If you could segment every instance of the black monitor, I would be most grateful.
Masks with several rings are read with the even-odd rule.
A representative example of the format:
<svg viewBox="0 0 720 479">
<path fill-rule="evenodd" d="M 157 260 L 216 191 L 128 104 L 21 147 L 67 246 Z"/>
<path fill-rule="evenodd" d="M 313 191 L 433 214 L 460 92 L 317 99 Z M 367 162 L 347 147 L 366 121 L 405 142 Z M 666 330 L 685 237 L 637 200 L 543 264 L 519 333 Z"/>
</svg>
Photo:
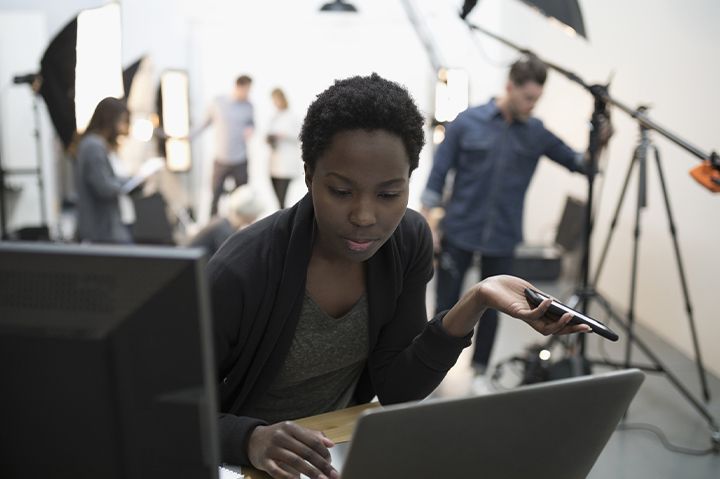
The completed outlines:
<svg viewBox="0 0 720 479">
<path fill-rule="evenodd" d="M 0 242 L 0 478 L 66 477 L 71 478 L 217 478 L 219 453 L 216 419 L 216 398 L 209 299 L 204 272 L 205 259 L 202 250 L 157 247 L 74 245 Z"/>
</svg>

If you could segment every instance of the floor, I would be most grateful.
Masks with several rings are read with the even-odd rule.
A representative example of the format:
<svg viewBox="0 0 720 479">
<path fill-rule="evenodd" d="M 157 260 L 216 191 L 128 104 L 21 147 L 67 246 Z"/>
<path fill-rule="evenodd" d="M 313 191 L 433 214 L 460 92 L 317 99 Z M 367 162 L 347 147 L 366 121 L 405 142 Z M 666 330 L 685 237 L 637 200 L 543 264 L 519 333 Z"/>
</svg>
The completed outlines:
<svg viewBox="0 0 720 479">
<path fill-rule="evenodd" d="M 616 430 L 588 477 L 592 479 L 617 478 L 681 478 L 685 479 L 720 478 L 720 452 L 697 456 L 668 451 L 654 434 L 641 430 Z M 708 423 L 661 373 L 649 373 L 628 412 L 626 423 L 647 423 L 659 428 L 673 445 L 694 450 L 706 450 L 711 447 L 711 433 Z M 544 338 L 522 322 L 508 317 L 502 317 L 487 377 L 497 371 L 497 365 L 512 357 L 525 356 L 528 347 L 546 342 Z M 637 326 L 638 338 L 673 372 L 695 397 L 701 397 L 697 368 L 693 362 L 646 329 Z M 456 365 L 434 393 L 434 397 L 454 397 L 477 393 L 477 381 L 470 366 L 471 349 L 464 351 Z M 624 361 L 625 353 L 623 342 L 611 343 L 593 335 L 588 335 L 585 355 L 588 359 Z M 519 363 L 508 362 L 501 368 L 496 381 L 482 381 L 489 391 L 520 385 L 522 370 Z M 720 379 L 707 374 L 711 400 L 706 406 L 716 422 L 720 422 Z M 537 287 L 563 300 L 572 287 L 553 282 L 536 282 Z M 621 328 L 606 317 L 604 312 L 596 302 L 591 302 L 590 313 L 620 333 Z M 645 365 L 650 364 L 637 348 L 633 348 L 631 361 Z M 551 349 L 555 357 L 561 355 L 565 348 L 558 344 Z M 592 371 L 597 373 L 612 369 L 606 366 L 595 364 Z M 431 283 L 428 294 L 428 306 L 433 304 L 433 287 Z"/>
</svg>

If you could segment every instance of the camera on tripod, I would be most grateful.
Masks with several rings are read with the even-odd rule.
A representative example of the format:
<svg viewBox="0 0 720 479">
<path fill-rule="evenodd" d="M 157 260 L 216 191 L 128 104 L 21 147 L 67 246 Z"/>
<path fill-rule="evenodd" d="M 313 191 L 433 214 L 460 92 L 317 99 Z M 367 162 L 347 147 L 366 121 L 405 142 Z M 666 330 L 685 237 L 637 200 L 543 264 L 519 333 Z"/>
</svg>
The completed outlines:
<svg viewBox="0 0 720 479">
<path fill-rule="evenodd" d="M 40 78 L 40 74 L 36 73 L 30 73 L 22 75 L 17 75 L 13 77 L 13 84 L 26 84 L 31 85 Z"/>
</svg>

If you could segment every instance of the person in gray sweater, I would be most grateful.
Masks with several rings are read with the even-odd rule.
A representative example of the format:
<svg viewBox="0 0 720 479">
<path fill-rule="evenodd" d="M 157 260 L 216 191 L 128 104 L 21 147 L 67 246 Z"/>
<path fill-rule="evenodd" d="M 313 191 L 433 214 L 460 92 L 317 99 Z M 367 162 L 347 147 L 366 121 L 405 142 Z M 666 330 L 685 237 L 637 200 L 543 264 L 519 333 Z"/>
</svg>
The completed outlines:
<svg viewBox="0 0 720 479">
<path fill-rule="evenodd" d="M 124 192 L 123 187 L 130 179 L 116 176 L 113 170 L 109 156 L 118 147 L 118 136 L 127 135 L 129 127 L 129 112 L 123 101 L 109 97 L 100 101 L 95 110 L 89 124 L 78 145 L 77 149 L 75 169 L 76 185 L 78 195 L 76 239 L 82 242 L 123 243 L 132 243 L 132 238 L 127 226 L 123 224 L 120 213 L 118 198 Z"/>
<path fill-rule="evenodd" d="M 134 242 L 128 226 L 123 223 L 120 210 L 119 197 L 134 191 L 153 173 L 164 166 L 163 159 L 154 158 L 144 161 L 133 177 L 123 177 L 116 175 L 109 157 L 115 154 L 118 147 L 118 138 L 128 134 L 129 126 L 129 112 L 124 102 L 112 97 L 107 97 L 99 102 L 87 127 L 78 144 L 75 165 L 75 179 L 78 196 L 77 211 L 76 240 L 82 242 L 111 243 L 127 244 Z"/>
</svg>

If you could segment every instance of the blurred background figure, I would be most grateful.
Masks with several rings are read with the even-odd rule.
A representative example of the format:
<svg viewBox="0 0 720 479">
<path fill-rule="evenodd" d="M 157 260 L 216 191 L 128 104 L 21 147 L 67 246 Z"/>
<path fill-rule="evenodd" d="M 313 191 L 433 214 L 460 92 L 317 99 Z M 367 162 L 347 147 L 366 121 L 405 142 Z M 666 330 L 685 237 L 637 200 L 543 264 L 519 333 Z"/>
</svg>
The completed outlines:
<svg viewBox="0 0 720 479">
<path fill-rule="evenodd" d="M 267 141 L 271 148 L 270 163 L 270 174 L 273 187 L 281 209 L 285 207 L 285 199 L 290 182 L 303 174 L 299 136 L 301 126 L 299 120 L 290 109 L 286 96 L 282 89 L 276 88 L 271 91 L 272 100 L 277 110 L 271 120 L 268 130 Z"/>
<path fill-rule="evenodd" d="M 213 256 L 225 240 L 235 232 L 253 223 L 264 210 L 264 206 L 253 188 L 248 184 L 237 187 L 230 195 L 227 202 L 227 214 L 212 219 L 210 223 L 203 228 L 188 242 L 187 246 L 202 247 L 207 251 L 208 257 Z"/>
<path fill-rule="evenodd" d="M 209 110 L 205 121 L 188 135 L 192 139 L 212 124 L 215 134 L 215 157 L 213 165 L 212 184 L 213 192 L 210 215 L 217 215 L 218 201 L 224 190 L 224 185 L 227 178 L 234 178 L 235 188 L 248 182 L 248 163 L 247 144 L 254 131 L 254 108 L 249 99 L 249 94 L 252 83 L 252 78 L 246 75 L 242 75 L 237 78 L 233 94 L 216 98 Z"/>
<path fill-rule="evenodd" d="M 123 223 L 120 210 L 119 199 L 122 194 L 127 192 L 124 187 L 130 178 L 117 176 L 112 166 L 110 156 L 116 153 L 119 136 L 127 135 L 129 128 L 129 112 L 123 101 L 109 97 L 100 101 L 93 114 L 86 130 L 79 142 L 77 149 L 75 169 L 77 193 L 77 217 L 76 240 L 81 241 L 112 243 L 132 243 L 132 238 L 129 228 Z"/>
</svg>

